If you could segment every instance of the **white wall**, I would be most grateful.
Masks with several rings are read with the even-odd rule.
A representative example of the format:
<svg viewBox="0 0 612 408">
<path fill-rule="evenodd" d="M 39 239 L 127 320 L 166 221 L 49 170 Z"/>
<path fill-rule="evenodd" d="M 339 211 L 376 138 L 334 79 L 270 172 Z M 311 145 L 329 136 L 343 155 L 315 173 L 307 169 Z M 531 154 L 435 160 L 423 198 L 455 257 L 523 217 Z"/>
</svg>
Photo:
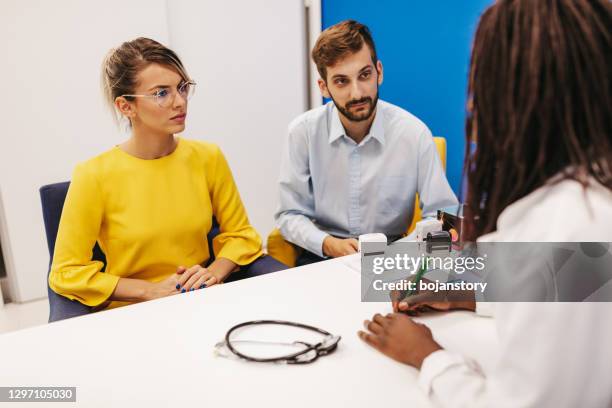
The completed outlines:
<svg viewBox="0 0 612 408">
<path fill-rule="evenodd" d="M 307 57 L 309 62 L 308 66 L 309 68 L 308 77 L 309 85 L 309 108 L 312 109 L 322 105 L 323 99 L 318 84 L 319 75 L 315 65 L 310 56 L 310 53 L 322 31 L 322 0 L 305 0 L 305 4 L 307 8 L 308 18 L 308 26 L 307 30 L 308 36 L 308 53 Z"/>
<path fill-rule="evenodd" d="M 76 163 L 105 150 L 120 140 L 120 136 L 103 104 L 99 84 L 101 62 L 107 50 L 125 40 L 142 34 L 167 42 L 166 5 L 164 0 L 142 0 L 125 2 L 120 0 L 90 1 L 70 0 L 3 0 L 0 18 L 0 41 L 4 56 L 0 65 L 0 74 L 4 97 L 0 99 L 0 110 L 2 117 L 2 129 L 0 155 L 0 193 L 4 208 L 2 241 L 8 275 L 15 300 L 22 301 L 45 296 L 48 257 L 38 189 L 41 185 L 68 180 Z"/>
<path fill-rule="evenodd" d="M 24 301 L 45 296 L 48 256 L 38 190 L 42 185 L 69 179 L 75 164 L 110 148 L 126 137 L 118 131 L 104 105 L 99 87 L 100 64 L 108 49 L 136 36 L 148 36 L 169 45 L 179 53 L 191 74 L 198 82 L 198 90 L 191 104 L 185 136 L 217 142 L 223 148 L 233 171 L 252 222 L 265 238 L 272 226 L 272 217 L 276 204 L 276 180 L 278 176 L 280 144 L 289 121 L 306 106 L 304 33 L 301 0 L 238 1 L 122 0 L 89 1 L 73 0 L 2 0 L 0 19 L 0 44 L 4 56 L 0 69 L 4 97 L 0 99 L 1 131 L 0 138 L 0 233 L 13 300 Z"/>
<path fill-rule="evenodd" d="M 306 31 L 304 25 L 304 6 L 302 0 L 270 0 L 260 1 L 238 0 L 212 1 L 168 0 L 168 15 L 170 42 L 197 83 L 197 91 L 190 103 L 185 137 L 207 140 L 219 144 L 228 159 L 250 219 L 264 240 L 273 227 L 273 215 L 277 205 L 277 184 L 281 150 L 289 122 L 307 108 L 306 75 Z"/>
</svg>

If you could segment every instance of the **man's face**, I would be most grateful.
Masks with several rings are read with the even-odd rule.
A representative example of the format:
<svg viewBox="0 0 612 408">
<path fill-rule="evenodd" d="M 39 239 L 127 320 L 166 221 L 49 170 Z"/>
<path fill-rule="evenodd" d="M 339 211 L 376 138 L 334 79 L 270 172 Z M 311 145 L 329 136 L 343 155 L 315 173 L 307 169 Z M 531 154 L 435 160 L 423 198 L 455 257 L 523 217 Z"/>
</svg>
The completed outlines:
<svg viewBox="0 0 612 408">
<path fill-rule="evenodd" d="M 327 77 L 326 81 L 319 79 L 319 86 L 324 97 L 332 99 L 336 107 L 345 118 L 351 121 L 357 122 L 366 120 L 372 117 L 378 100 L 378 88 L 383 79 L 382 66 L 380 60 L 374 65 L 369 47 L 365 44 L 359 52 L 349 55 L 332 66 L 327 67 Z"/>
</svg>

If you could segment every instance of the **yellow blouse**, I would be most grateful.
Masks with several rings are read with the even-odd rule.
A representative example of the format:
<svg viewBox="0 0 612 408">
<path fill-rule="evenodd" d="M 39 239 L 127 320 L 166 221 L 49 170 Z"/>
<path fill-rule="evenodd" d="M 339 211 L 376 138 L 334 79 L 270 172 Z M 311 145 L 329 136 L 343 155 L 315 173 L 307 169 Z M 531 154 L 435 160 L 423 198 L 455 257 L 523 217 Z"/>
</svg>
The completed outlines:
<svg viewBox="0 0 612 408">
<path fill-rule="evenodd" d="M 108 299 L 113 292 L 120 277 L 141 279 L 153 282 L 160 281 L 175 273 L 178 265 L 190 266 L 206 262 L 209 258 L 207 235 L 211 228 L 213 215 L 220 225 L 220 233 L 213 241 L 215 257 L 224 257 L 239 265 L 249 264 L 262 255 L 261 238 L 250 224 L 228 165 L 219 147 L 214 144 L 178 138 L 178 146 L 170 155 L 154 160 L 139 159 L 116 147 L 77 166 L 74 172 L 61 217 L 49 280 L 50 287 L 57 293 L 90 306 L 98 306 Z M 106 257 L 106 270 L 102 272 L 103 263 L 91 260 L 93 246 L 97 240 Z M 113 302 L 111 308 L 126 302 Z"/>
</svg>

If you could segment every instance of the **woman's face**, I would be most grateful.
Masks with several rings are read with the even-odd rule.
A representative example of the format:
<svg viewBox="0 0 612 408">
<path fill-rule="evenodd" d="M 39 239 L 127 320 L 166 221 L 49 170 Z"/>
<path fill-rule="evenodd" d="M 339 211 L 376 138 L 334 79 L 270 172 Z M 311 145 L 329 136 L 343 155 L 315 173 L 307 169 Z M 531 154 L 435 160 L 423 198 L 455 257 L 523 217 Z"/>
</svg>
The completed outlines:
<svg viewBox="0 0 612 408">
<path fill-rule="evenodd" d="M 187 98 L 177 90 L 186 82 L 175 70 L 163 65 L 154 63 L 141 70 L 137 77 L 137 85 L 133 95 L 148 95 L 157 97 L 136 97 L 130 104 L 130 118 L 132 127 L 136 130 L 165 135 L 179 133 L 184 130 L 187 110 Z"/>
</svg>

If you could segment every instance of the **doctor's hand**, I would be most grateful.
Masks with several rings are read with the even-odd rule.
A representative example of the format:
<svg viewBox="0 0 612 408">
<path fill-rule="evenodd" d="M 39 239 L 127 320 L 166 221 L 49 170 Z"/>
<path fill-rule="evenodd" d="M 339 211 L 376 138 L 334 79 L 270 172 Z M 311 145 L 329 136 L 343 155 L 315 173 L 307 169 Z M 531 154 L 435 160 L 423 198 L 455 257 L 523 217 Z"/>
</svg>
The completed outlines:
<svg viewBox="0 0 612 408">
<path fill-rule="evenodd" d="M 476 305 L 473 292 L 465 291 L 442 291 L 438 292 L 426 291 L 422 291 L 414 295 L 409 296 L 403 299 L 394 298 L 392 293 L 392 306 L 394 312 L 402 312 L 414 316 L 429 312 L 436 312 L 456 310 L 460 310 L 475 311 Z"/>
<path fill-rule="evenodd" d="M 324 240 L 322 246 L 323 254 L 327 256 L 335 258 L 338 257 L 353 254 L 358 251 L 358 241 L 353 238 L 342 239 L 331 236 L 327 236 Z"/>
<path fill-rule="evenodd" d="M 443 348 L 434 340 L 430 329 L 423 324 L 415 322 L 409 317 L 403 314 L 398 313 L 383 315 L 378 314 L 374 315 L 371 321 L 368 320 L 364 321 L 365 331 L 359 331 L 358 336 L 368 344 L 389 357 L 399 362 L 413 366 L 420 369 L 425 358 L 434 352 Z"/>
</svg>

